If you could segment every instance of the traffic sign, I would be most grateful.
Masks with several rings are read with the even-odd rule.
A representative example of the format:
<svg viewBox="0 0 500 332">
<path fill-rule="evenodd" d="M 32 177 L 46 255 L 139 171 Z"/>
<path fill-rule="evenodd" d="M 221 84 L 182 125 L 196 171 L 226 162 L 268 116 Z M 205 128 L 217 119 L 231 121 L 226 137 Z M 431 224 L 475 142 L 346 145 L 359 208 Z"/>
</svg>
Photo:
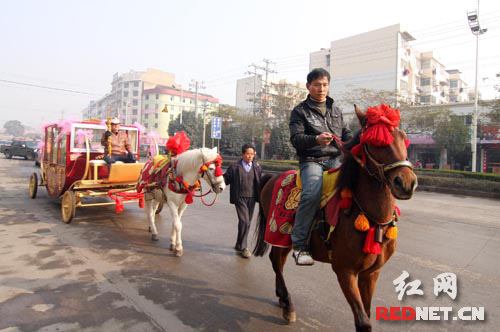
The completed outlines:
<svg viewBox="0 0 500 332">
<path fill-rule="evenodd" d="M 214 139 L 221 139 L 222 121 L 223 120 L 219 117 L 212 117 L 211 124 L 211 138 Z"/>
</svg>

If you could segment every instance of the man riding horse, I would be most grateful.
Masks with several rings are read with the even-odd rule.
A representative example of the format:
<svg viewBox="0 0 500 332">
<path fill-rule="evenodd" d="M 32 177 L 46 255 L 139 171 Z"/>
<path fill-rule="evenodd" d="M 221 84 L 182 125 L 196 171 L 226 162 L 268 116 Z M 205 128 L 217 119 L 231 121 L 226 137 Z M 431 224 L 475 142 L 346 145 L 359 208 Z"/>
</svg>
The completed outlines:
<svg viewBox="0 0 500 332">
<path fill-rule="evenodd" d="M 307 241 L 312 224 L 320 205 L 323 171 L 330 168 L 339 168 L 341 152 L 332 142 L 336 136 L 347 142 L 353 135 L 343 120 L 342 111 L 334 104 L 334 100 L 328 96 L 329 89 L 330 75 L 325 69 L 315 68 L 307 76 L 307 82 L 306 86 L 309 92 L 307 98 L 294 108 L 291 114 L 289 125 L 292 144 L 296 149 L 299 158 L 300 174 L 300 179 L 302 183 L 302 191 L 291 236 L 296 264 L 301 265 L 313 265 L 314 261 L 310 254 Z"/>
</svg>

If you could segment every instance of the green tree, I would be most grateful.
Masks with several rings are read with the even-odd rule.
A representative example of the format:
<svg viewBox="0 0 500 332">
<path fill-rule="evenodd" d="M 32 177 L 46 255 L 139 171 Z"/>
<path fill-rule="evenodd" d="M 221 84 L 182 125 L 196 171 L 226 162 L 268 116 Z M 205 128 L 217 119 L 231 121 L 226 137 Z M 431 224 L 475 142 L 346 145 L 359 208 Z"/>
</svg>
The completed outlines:
<svg viewBox="0 0 500 332">
<path fill-rule="evenodd" d="M 446 151 L 453 164 L 457 157 L 465 151 L 469 137 L 469 132 L 467 127 L 464 123 L 463 117 L 450 115 L 448 118 L 442 120 L 437 123 L 436 128 L 432 136 L 439 148 L 446 149 Z"/>
<path fill-rule="evenodd" d="M 489 101 L 480 101 L 480 104 L 485 107 L 489 108 L 489 112 L 484 114 L 484 116 L 488 119 L 491 124 L 500 124 L 500 97 L 499 99 L 498 97 L 493 100 Z M 496 85 L 494 89 L 498 92 L 500 92 L 500 85 Z M 500 73 L 497 73 L 495 77 L 500 78 Z"/>
<path fill-rule="evenodd" d="M 21 122 L 17 120 L 9 120 L 11 121 L 7 121 L 4 125 L 4 128 L 8 134 L 15 136 L 22 136 L 24 133 L 25 129 Z"/>
<path fill-rule="evenodd" d="M 180 114 L 174 121 L 170 121 L 169 126 L 169 136 L 173 136 L 177 132 L 184 131 L 188 137 L 191 141 L 191 148 L 197 148 L 201 147 L 202 143 L 202 133 L 203 127 L 202 123 L 203 121 L 201 116 L 196 116 L 195 112 L 183 112 L 182 123 L 181 125 L 180 120 Z"/>
</svg>

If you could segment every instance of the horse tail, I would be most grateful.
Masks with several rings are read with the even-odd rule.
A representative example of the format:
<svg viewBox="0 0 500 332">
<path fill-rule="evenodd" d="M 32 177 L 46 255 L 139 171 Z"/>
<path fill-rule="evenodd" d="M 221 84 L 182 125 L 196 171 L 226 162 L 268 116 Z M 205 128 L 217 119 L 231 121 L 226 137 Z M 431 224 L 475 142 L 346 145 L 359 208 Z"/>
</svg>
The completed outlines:
<svg viewBox="0 0 500 332">
<path fill-rule="evenodd" d="M 259 213 L 257 221 L 257 226 L 255 232 L 256 244 L 252 253 L 256 256 L 263 256 L 268 249 L 268 244 L 264 240 L 265 233 L 266 227 L 266 221 L 267 221 L 265 212 L 263 208 L 262 199 L 260 196 Z M 267 183 L 274 175 L 268 174 L 264 174 L 262 177 L 260 183 L 259 193 L 259 197 L 263 188 Z"/>
</svg>

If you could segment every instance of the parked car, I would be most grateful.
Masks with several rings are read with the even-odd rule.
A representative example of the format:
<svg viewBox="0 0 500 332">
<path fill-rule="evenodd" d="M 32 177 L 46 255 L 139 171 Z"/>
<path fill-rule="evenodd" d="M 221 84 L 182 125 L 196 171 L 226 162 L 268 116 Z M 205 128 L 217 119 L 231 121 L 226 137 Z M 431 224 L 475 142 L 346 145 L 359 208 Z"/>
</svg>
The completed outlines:
<svg viewBox="0 0 500 332">
<path fill-rule="evenodd" d="M 24 159 L 34 160 L 36 159 L 38 146 L 38 141 L 14 141 L 9 145 L 4 145 L 0 146 L 0 153 L 4 153 L 4 154 L 7 159 L 10 159 L 14 156 L 18 156 L 26 158 Z"/>
</svg>

